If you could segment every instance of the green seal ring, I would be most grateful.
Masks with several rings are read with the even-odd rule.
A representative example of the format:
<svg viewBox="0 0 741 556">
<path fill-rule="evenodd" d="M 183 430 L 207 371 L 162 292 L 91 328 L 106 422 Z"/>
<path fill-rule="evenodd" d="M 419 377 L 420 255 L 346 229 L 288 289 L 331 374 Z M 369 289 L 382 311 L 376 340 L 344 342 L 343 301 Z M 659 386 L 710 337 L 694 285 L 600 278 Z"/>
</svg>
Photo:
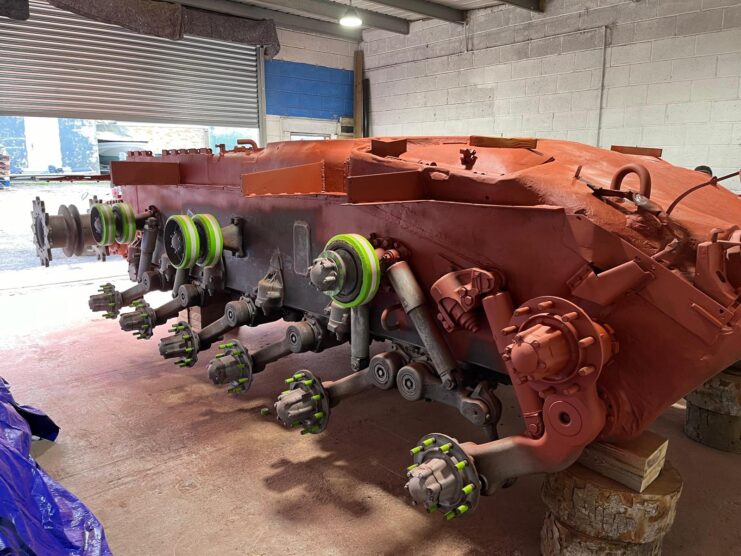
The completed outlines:
<svg viewBox="0 0 741 556">
<path fill-rule="evenodd" d="M 112 206 L 104 203 L 94 204 L 91 210 L 91 221 L 93 236 L 99 246 L 108 246 L 115 243 L 115 217 L 113 211 Z M 94 222 L 99 222 L 100 226 L 100 230 L 95 230 Z"/>
<path fill-rule="evenodd" d="M 133 208 L 127 203 L 120 202 L 113 205 L 112 209 L 116 218 L 116 223 L 115 238 L 118 243 L 123 244 L 129 244 L 133 242 L 136 236 L 136 217 Z"/>
<path fill-rule="evenodd" d="M 337 305 L 344 308 L 351 308 L 363 305 L 371 301 L 375 296 L 379 289 L 381 277 L 381 268 L 379 260 L 374 247 L 365 237 L 359 234 L 340 234 L 334 236 L 329 240 L 325 249 L 334 242 L 340 241 L 345 243 L 359 259 L 361 267 L 359 271 L 361 283 L 360 291 L 353 300 L 344 302 L 337 299 L 335 294 L 330 296 Z"/>
<path fill-rule="evenodd" d="M 165 228 L 166 238 L 171 234 L 166 233 L 175 227 L 179 230 L 182 241 L 182 257 L 179 263 L 175 264 L 175 258 L 172 252 L 172 246 L 166 243 L 166 250 L 169 258 L 174 267 L 180 269 L 191 268 L 195 265 L 200 253 L 200 238 L 196 227 L 191 218 L 187 215 L 174 215 L 168 218 Z"/>
<path fill-rule="evenodd" d="M 220 260 L 223 250 L 224 244 L 221 226 L 216 218 L 210 214 L 196 214 L 192 219 L 198 230 L 201 241 L 202 252 L 197 262 L 198 265 L 204 267 L 211 267 L 217 264 Z"/>
</svg>

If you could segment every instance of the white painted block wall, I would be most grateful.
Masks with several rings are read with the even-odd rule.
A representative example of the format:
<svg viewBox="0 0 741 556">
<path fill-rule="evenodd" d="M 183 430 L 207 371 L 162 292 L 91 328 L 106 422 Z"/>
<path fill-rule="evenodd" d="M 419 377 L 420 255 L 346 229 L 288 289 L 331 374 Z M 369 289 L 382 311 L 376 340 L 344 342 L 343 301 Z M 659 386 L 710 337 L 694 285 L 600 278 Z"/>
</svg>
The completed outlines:
<svg viewBox="0 0 741 556">
<path fill-rule="evenodd" d="M 352 70 L 354 52 L 358 47 L 358 42 L 318 35 L 310 33 L 277 28 L 281 49 L 274 59 L 324 66 L 339 69 Z"/>
<path fill-rule="evenodd" d="M 365 31 L 362 47 L 366 55 L 366 70 L 371 82 L 371 119 L 373 135 L 430 134 L 476 134 L 562 138 L 605 146 L 615 144 L 663 147 L 665 160 L 686 167 L 709 164 L 718 175 L 731 172 L 741 167 L 741 0 L 546 0 L 546 13 L 537 14 L 505 5 L 471 12 L 467 26 L 431 21 L 413 23 L 411 35 L 403 36 L 380 31 Z M 730 185 L 741 191 L 738 179 Z"/>
</svg>

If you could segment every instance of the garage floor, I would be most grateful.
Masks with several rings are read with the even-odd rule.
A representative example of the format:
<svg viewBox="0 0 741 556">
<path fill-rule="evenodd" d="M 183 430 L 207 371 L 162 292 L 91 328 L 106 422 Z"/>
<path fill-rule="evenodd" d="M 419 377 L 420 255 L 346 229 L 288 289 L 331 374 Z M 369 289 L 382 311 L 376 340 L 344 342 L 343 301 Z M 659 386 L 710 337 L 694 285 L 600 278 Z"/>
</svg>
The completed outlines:
<svg viewBox="0 0 741 556">
<path fill-rule="evenodd" d="M 425 432 L 442 431 L 464 440 L 481 438 L 456 412 L 439 405 L 406 402 L 393 392 L 373 392 L 335 409 L 327 433 L 306 437 L 280 427 L 272 416 L 262 417 L 259 408 L 270 406 L 286 375 L 305 367 L 325 378 L 337 378 L 346 372 L 350 352 L 343 346 L 325 353 L 292 356 L 267 368 L 247 394 L 237 398 L 210 384 L 204 371 L 211 354 L 204 354 L 194 369 L 180 369 L 158 357 L 157 344 L 165 329 L 149 341 L 139 341 L 121 332 L 116 321 L 106 321 L 88 312 L 86 298 L 102 280 L 81 279 L 95 272 L 101 276 L 120 275 L 119 285 L 126 287 L 123 262 L 111 262 L 75 268 L 0 272 L 0 338 L 1 375 L 11 383 L 16 400 L 45 409 L 63 428 L 58 443 L 35 445 L 40 463 L 57 479 L 83 499 L 102 521 L 116 555 L 193 554 L 400 554 L 404 553 L 537 554 L 543 510 L 538 493 L 540 477 L 521 478 L 515 486 L 483 501 L 479 511 L 463 520 L 447 522 L 410 506 L 403 489 L 403 470 L 409 462 L 408 450 Z M 670 438 L 669 457 L 686 480 L 677 520 L 665 543 L 665 555 L 736 555 L 741 544 L 741 483 L 738 479 L 739 457 L 694 444 L 681 434 L 683 409 L 671 408 L 653 427 Z M 280 338 L 285 325 L 277 323 L 243 333 L 240 337 L 253 349 Z M 518 426 L 508 394 L 504 392 L 506 429 Z M 41 280 L 73 282 L 40 287 Z"/>
</svg>

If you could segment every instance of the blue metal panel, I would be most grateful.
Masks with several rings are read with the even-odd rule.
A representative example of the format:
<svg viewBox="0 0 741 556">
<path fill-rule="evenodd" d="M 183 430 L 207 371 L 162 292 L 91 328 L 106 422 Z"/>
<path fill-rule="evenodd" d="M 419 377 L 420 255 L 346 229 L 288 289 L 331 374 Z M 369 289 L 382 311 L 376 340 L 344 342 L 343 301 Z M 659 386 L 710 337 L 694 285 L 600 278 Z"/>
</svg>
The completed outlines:
<svg viewBox="0 0 741 556">
<path fill-rule="evenodd" d="M 23 168 L 27 167 L 27 156 L 25 132 L 25 126 L 23 117 L 11 116 L 0 116 L 0 145 L 4 147 L 10 157 L 10 170 L 12 174 L 16 174 L 21 173 Z"/>
<path fill-rule="evenodd" d="M 100 171 L 95 121 L 80 119 L 70 119 L 64 118 L 58 120 L 62 160 L 62 166 L 70 168 L 73 173 L 96 173 Z"/>
<path fill-rule="evenodd" d="M 353 117 L 353 71 L 280 60 L 270 60 L 265 62 L 266 114 L 282 116 L 304 117 L 336 120 L 341 117 Z"/>
</svg>

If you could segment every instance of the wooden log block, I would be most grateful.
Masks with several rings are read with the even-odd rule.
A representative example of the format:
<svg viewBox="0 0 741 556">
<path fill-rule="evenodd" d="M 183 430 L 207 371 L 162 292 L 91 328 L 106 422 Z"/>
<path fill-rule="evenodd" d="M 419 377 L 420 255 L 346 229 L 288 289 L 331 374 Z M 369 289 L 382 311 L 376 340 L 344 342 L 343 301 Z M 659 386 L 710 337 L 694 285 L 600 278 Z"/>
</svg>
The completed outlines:
<svg viewBox="0 0 741 556">
<path fill-rule="evenodd" d="M 643 544 L 627 543 L 594 538 L 574 530 L 557 520 L 551 512 L 547 512 L 541 532 L 541 555 L 546 556 L 656 556 L 661 553 L 662 537 Z"/>
<path fill-rule="evenodd" d="M 640 493 L 656 479 L 664 465 L 668 443 L 667 439 L 650 431 L 645 431 L 639 436 L 626 442 L 616 443 L 597 442 L 587 446 L 579 460 L 579 463 Z"/>
<path fill-rule="evenodd" d="M 741 453 L 741 372 L 736 366 L 711 379 L 696 390 L 686 396 L 687 403 L 685 425 L 684 429 L 687 436 L 696 441 L 716 449 L 736 453 Z"/>
<path fill-rule="evenodd" d="M 649 544 L 660 540 L 672 526 L 676 512 L 676 505 L 682 490 L 682 478 L 667 460 L 658 478 L 641 493 L 604 476 L 577 463 L 564 471 L 546 476 L 541 494 L 548 509 L 559 522 L 577 532 L 592 538 L 615 542 L 638 544 Z"/>
</svg>

